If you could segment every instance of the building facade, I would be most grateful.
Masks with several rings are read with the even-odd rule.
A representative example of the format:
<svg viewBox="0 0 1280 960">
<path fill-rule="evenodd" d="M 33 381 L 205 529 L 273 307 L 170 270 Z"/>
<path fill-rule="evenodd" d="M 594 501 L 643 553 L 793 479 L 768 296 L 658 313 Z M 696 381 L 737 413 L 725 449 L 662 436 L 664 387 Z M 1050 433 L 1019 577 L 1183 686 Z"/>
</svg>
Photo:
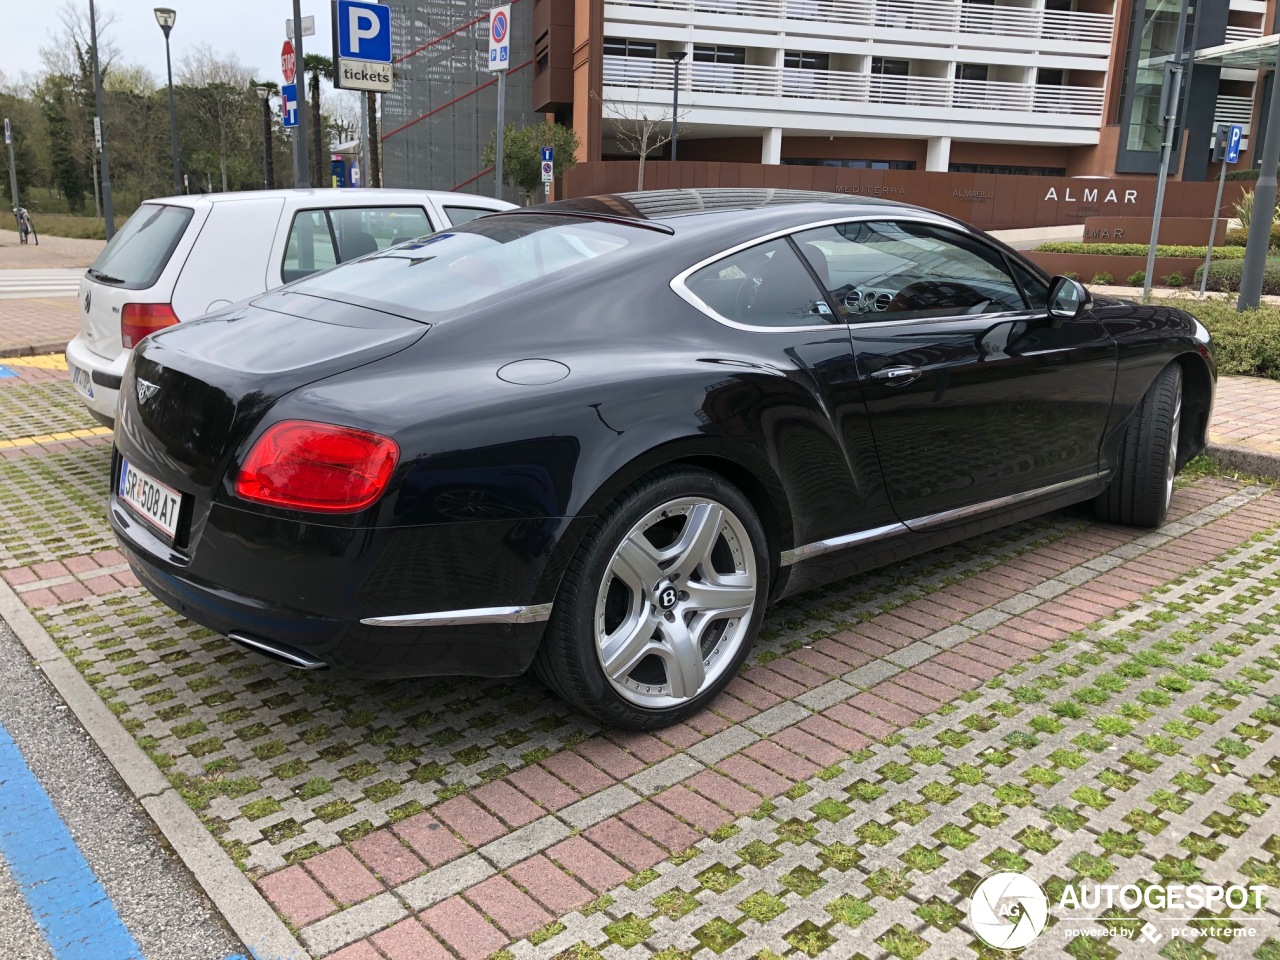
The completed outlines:
<svg viewBox="0 0 1280 960">
<path fill-rule="evenodd" d="M 1275 32 L 1277 0 L 513 0 L 513 54 L 506 99 L 507 121 L 525 125 L 550 116 L 579 133 L 581 162 L 636 158 L 627 134 L 642 120 L 658 131 L 670 124 L 679 59 L 679 160 L 873 170 L 1083 177 L 1150 177 L 1159 167 L 1164 60 L 1180 48 L 1192 50 Z M 384 99 L 383 131 L 387 184 L 493 193 L 493 179 L 480 158 L 496 122 L 496 85 L 486 67 L 488 6 L 448 0 L 390 0 L 395 20 L 396 86 Z M 1172 175 L 1192 182 L 1215 177 L 1209 148 L 1216 122 L 1239 122 L 1247 128 L 1243 164 L 1266 95 L 1257 72 L 1194 67 L 1182 87 L 1182 122 Z M 660 146 L 649 158 L 669 159 L 670 146 Z"/>
</svg>

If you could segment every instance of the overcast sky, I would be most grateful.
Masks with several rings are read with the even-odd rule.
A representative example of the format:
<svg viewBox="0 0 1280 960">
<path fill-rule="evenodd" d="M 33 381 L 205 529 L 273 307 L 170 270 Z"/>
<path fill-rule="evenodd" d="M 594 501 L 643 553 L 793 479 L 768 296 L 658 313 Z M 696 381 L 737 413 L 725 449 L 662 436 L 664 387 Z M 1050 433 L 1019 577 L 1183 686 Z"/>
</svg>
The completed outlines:
<svg viewBox="0 0 1280 960">
<path fill-rule="evenodd" d="M 124 61 L 144 65 L 161 84 L 165 78 L 164 38 L 152 12 L 156 6 L 167 6 L 177 10 L 177 21 L 170 37 L 175 73 L 185 50 L 198 43 L 207 42 L 220 54 L 234 53 L 257 77 L 282 82 L 280 71 L 280 49 L 285 37 L 285 20 L 292 16 L 292 0 L 94 0 L 100 19 L 106 12 L 116 17 L 109 33 Z M 11 83 L 26 73 L 35 75 L 42 67 L 38 49 L 51 44 L 53 34 L 61 28 L 60 13 L 66 0 L 3 0 L 3 27 L 0 31 L 0 68 Z M 304 51 L 331 55 L 330 4 L 321 0 L 302 0 L 302 16 L 315 15 L 316 35 L 304 38 Z M 87 10 L 88 0 L 73 0 Z"/>
</svg>

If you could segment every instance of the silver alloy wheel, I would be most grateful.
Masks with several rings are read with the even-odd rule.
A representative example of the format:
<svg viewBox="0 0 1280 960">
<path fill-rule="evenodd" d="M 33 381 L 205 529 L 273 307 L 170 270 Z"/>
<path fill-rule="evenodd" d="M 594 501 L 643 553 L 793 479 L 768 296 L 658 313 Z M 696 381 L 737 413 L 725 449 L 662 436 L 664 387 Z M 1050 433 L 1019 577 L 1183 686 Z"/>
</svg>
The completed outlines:
<svg viewBox="0 0 1280 960">
<path fill-rule="evenodd" d="M 653 509 L 630 529 L 609 561 L 597 595 L 594 624 L 597 655 L 608 682 L 618 694 L 636 706 L 663 710 L 686 702 L 715 683 L 734 660 L 748 632 L 757 599 L 757 569 L 755 551 L 743 522 L 724 505 L 701 496 L 676 499 Z"/>
<path fill-rule="evenodd" d="M 1171 503 L 1176 472 L 1182 402 L 1181 390 L 1179 389 L 1176 395 L 1171 428 L 1166 473 L 1165 505 L 1167 509 Z"/>
</svg>

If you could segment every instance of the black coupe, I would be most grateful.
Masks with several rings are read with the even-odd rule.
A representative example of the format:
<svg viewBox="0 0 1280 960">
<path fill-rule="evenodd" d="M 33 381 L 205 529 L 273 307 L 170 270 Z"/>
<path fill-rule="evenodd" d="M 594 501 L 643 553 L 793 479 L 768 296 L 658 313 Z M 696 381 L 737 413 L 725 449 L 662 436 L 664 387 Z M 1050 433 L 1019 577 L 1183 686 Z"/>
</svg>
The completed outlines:
<svg viewBox="0 0 1280 960">
<path fill-rule="evenodd" d="M 622 727 L 659 727 L 700 709 L 726 684 L 748 655 L 767 601 L 1091 497 L 1101 519 L 1153 527 L 1165 518 L 1177 470 L 1203 448 L 1216 374 L 1207 330 L 1184 311 L 1091 296 L 1074 280 L 1048 277 L 1012 250 L 956 220 L 916 207 L 835 195 L 763 190 L 681 190 L 594 197 L 502 213 L 403 244 L 147 338 L 135 351 L 121 390 L 109 511 L 117 536 L 139 579 L 169 606 L 259 652 L 306 670 L 330 666 L 361 676 L 516 675 L 532 666 L 551 687 L 585 710 Z"/>
</svg>

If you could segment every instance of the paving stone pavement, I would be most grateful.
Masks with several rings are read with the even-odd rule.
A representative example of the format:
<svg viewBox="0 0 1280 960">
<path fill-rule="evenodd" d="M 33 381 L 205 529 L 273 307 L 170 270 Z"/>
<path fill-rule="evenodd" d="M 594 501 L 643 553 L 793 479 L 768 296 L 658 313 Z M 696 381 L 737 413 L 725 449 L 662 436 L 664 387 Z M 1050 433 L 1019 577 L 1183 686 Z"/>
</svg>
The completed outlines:
<svg viewBox="0 0 1280 960">
<path fill-rule="evenodd" d="M 315 956 L 352 960 L 643 957 L 1000 957 L 976 939 L 965 912 L 973 885 L 995 869 L 1026 870 L 1051 893 L 1087 881 L 1280 882 L 1280 825 L 1272 810 L 1280 778 L 1272 734 L 1280 721 L 1276 589 L 1280 584 L 1280 495 L 1208 476 L 1181 481 L 1169 523 L 1157 533 L 1097 525 L 1082 510 L 1057 513 L 789 600 L 770 612 L 750 663 L 706 713 L 654 735 L 610 732 L 549 696 L 535 680 L 446 679 L 367 683 L 298 673 L 256 658 L 170 612 L 138 587 L 113 545 L 102 504 L 110 450 L 89 440 L 81 448 L 33 446 L 0 463 L 0 574 Z M 1059 916 L 1026 955 L 1280 958 L 1280 912 L 1268 899 L 1254 938 L 1102 939 L 1071 935 Z M 0 402 L 75 424 L 67 383 L 41 377 L 0 393 Z M 1173 925 L 1166 913 L 1103 917 L 1110 929 Z"/>
<path fill-rule="evenodd" d="M 23 355 L 61 350 L 79 331 L 80 302 L 77 298 L 61 297 L 22 299 L 0 299 L 0 357 Z"/>
</svg>

